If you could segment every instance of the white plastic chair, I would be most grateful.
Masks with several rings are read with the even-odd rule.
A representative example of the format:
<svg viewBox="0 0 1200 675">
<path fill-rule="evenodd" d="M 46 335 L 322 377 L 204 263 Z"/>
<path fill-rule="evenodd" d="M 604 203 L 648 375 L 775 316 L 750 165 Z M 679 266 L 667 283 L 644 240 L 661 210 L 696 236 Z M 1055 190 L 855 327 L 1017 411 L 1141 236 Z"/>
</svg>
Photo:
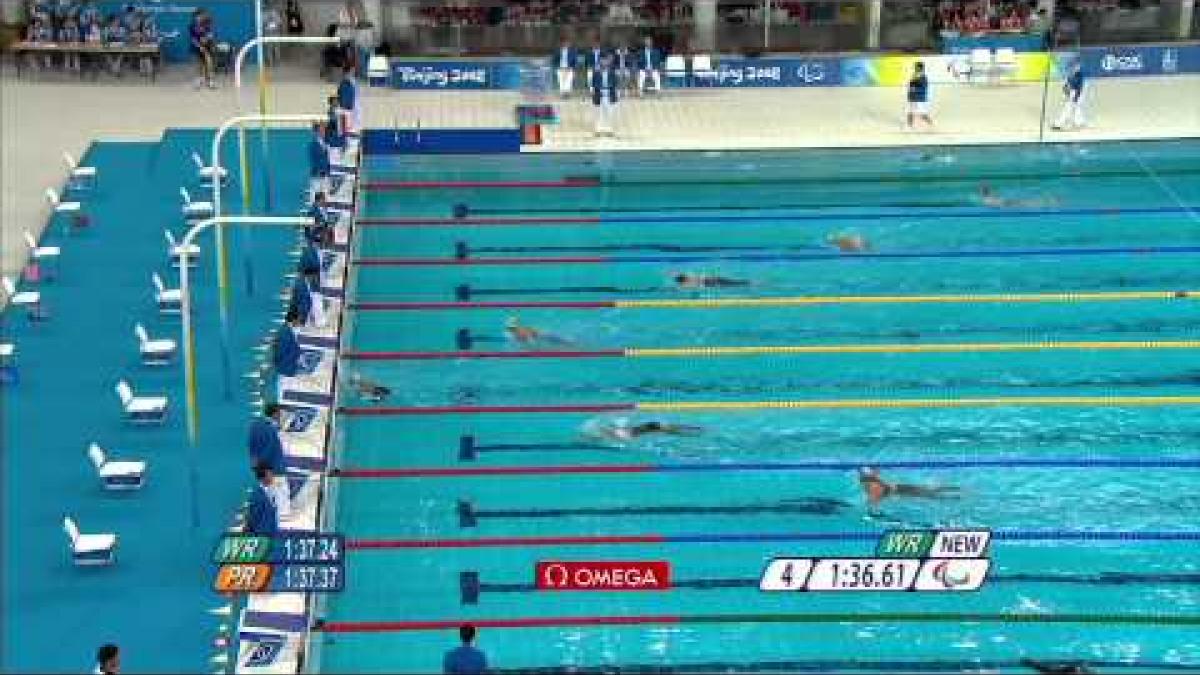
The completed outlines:
<svg viewBox="0 0 1200 675">
<path fill-rule="evenodd" d="M 989 80 L 992 75 L 993 65 L 993 61 L 992 50 L 985 48 L 976 48 L 971 50 L 969 59 L 970 71 L 970 78 L 972 82 L 984 82 Z"/>
<path fill-rule="evenodd" d="M 1008 78 L 1013 76 L 1017 71 L 1018 67 L 1016 51 L 1011 47 L 996 48 L 994 57 L 993 68 L 994 74 L 997 78 L 1002 77 Z"/>
<path fill-rule="evenodd" d="M 88 534 L 81 534 L 74 520 L 68 516 L 63 518 L 63 528 L 69 540 L 73 562 L 78 566 L 101 565 L 108 565 L 113 563 L 115 559 L 115 550 L 118 540 L 116 534 L 110 533 Z"/>
<path fill-rule="evenodd" d="M 55 258 L 59 256 L 61 252 L 60 246 L 39 246 L 36 240 L 27 229 L 23 234 L 32 259 L 39 261 L 48 258 Z"/>
<path fill-rule="evenodd" d="M 675 78 L 677 79 L 686 77 L 687 70 L 685 57 L 681 55 L 668 55 L 665 61 L 665 71 L 668 78 Z"/>
<path fill-rule="evenodd" d="M 380 55 L 374 55 L 369 58 L 367 71 L 368 79 L 373 83 L 381 80 L 386 81 L 390 74 L 390 65 L 388 57 Z"/>
<path fill-rule="evenodd" d="M 160 275 L 152 273 L 152 281 L 155 288 L 155 296 L 160 312 L 168 314 L 179 314 L 181 311 L 182 299 L 182 293 L 181 289 L 173 288 L 167 288 Z"/>
<path fill-rule="evenodd" d="M 130 422 L 145 424 L 153 424 L 162 423 L 165 418 L 169 401 L 167 397 L 160 396 L 146 397 L 137 397 L 128 383 L 122 379 L 114 388 L 120 400 L 127 418 Z"/>
<path fill-rule="evenodd" d="M 190 156 L 197 168 L 198 176 L 202 182 L 212 182 L 214 175 L 218 177 L 223 184 L 228 180 L 228 171 L 223 167 L 216 167 L 206 165 L 198 152 L 193 151 Z"/>
<path fill-rule="evenodd" d="M 692 74 L 695 79 L 707 81 L 711 80 L 715 77 L 715 73 L 712 63 L 712 57 L 706 54 L 694 55 L 692 61 Z"/>
<path fill-rule="evenodd" d="M 138 490 L 143 486 L 146 462 L 142 461 L 109 461 L 103 449 L 96 443 L 92 441 L 87 450 L 87 454 L 95 468 L 105 490 L 122 491 Z"/>
<path fill-rule="evenodd" d="M 168 248 L 168 256 L 172 261 L 173 264 L 178 265 L 181 261 L 184 253 L 186 250 L 189 266 L 197 266 L 201 249 L 196 243 L 189 244 L 185 247 L 179 244 L 170 230 L 164 229 L 164 239 L 166 240 Z"/>
<path fill-rule="evenodd" d="M 134 327 L 134 332 L 139 342 L 139 349 L 143 363 L 150 365 L 164 365 L 169 363 L 173 360 L 177 347 L 176 342 L 171 339 L 151 339 L 143 325 L 137 322 Z"/>
<path fill-rule="evenodd" d="M 76 214 L 81 210 L 82 206 L 80 202 L 76 201 L 62 202 L 57 191 L 52 188 L 47 188 L 44 194 L 48 203 L 50 204 L 55 213 Z"/>
<path fill-rule="evenodd" d="M 15 306 L 29 306 L 32 313 L 40 306 L 40 293 L 35 291 L 18 291 L 14 282 L 10 277 L 5 276 L 0 279 L 0 284 L 8 298 L 8 304 Z"/>
<path fill-rule="evenodd" d="M 93 184 L 97 181 L 98 175 L 97 168 L 93 166 L 80 166 L 74 157 L 68 152 L 63 152 L 63 159 L 69 171 L 69 179 L 73 185 L 80 186 L 87 184 Z"/>
<path fill-rule="evenodd" d="M 214 210 L 212 202 L 204 201 L 192 201 L 190 194 L 185 187 L 180 187 L 180 194 L 183 202 L 182 209 L 183 216 L 187 220 L 200 220 L 212 217 Z"/>
</svg>

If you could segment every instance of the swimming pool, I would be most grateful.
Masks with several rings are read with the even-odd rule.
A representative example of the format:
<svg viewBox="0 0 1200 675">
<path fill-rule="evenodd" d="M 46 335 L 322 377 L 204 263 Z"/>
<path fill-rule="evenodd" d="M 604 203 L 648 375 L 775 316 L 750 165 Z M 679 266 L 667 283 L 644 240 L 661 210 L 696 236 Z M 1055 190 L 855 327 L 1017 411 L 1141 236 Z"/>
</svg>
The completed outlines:
<svg viewBox="0 0 1200 675">
<path fill-rule="evenodd" d="M 497 671 L 901 671 L 1020 670 L 1020 659 L 1081 660 L 1114 670 L 1200 670 L 1200 566 L 1197 562 L 1198 394 L 1200 143 L 1170 142 L 939 149 L 368 158 L 343 366 L 395 389 L 382 405 L 341 395 L 336 526 L 350 541 L 347 593 L 330 600 L 320 641 L 322 668 L 331 671 L 435 671 L 459 621 L 482 625 L 480 643 Z M 757 578 L 772 556 L 867 556 L 887 528 L 993 528 L 992 579 L 976 594 L 760 593 Z M 668 560 L 673 565 L 671 591 L 555 593 L 534 590 L 533 565 L 541 560 Z M 870 516 L 854 475 L 863 464 L 903 482 L 960 486 L 959 500 L 891 500 Z M 599 426 L 649 421 L 697 426 L 701 434 L 615 441 L 587 434 Z M 748 281 L 747 287 L 680 290 L 670 279 L 681 271 Z M 510 316 L 553 337 L 518 346 L 503 334 Z M 840 254 L 826 240 L 837 233 L 863 236 L 870 250 Z M 981 204 L 981 181 L 1011 202 L 1004 208 Z"/>
</svg>

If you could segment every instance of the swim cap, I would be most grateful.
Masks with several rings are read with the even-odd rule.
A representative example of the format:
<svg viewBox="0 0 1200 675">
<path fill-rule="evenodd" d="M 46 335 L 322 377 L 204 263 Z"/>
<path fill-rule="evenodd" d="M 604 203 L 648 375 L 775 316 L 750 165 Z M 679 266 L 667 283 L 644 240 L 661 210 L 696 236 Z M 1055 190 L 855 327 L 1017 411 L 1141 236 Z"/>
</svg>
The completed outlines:
<svg viewBox="0 0 1200 675">
<path fill-rule="evenodd" d="M 516 328 L 519 324 L 518 318 L 515 316 L 509 316 L 506 321 L 506 326 L 510 328 Z"/>
<path fill-rule="evenodd" d="M 858 472 L 860 478 L 878 478 L 878 470 L 873 467 L 868 466 L 864 466 L 859 468 Z"/>
</svg>

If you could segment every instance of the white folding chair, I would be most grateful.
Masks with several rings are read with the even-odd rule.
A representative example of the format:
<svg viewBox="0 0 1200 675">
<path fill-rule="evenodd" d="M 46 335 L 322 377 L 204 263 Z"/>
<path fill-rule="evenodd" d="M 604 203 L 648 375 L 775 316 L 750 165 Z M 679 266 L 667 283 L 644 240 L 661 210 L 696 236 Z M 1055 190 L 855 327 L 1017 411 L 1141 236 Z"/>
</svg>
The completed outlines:
<svg viewBox="0 0 1200 675">
<path fill-rule="evenodd" d="M 713 69 L 712 56 L 705 54 L 700 54 L 692 57 L 692 72 L 693 78 L 703 81 L 711 81 L 715 76 L 715 70 Z"/>
<path fill-rule="evenodd" d="M 174 265 L 178 266 L 182 260 L 184 253 L 187 253 L 189 267 L 190 266 L 196 267 L 201 250 L 197 244 L 192 243 L 184 247 L 175 239 L 174 235 L 170 230 L 164 229 L 164 239 L 166 240 L 168 248 L 168 256 Z"/>
<path fill-rule="evenodd" d="M 992 50 L 985 48 L 976 48 L 971 50 L 969 59 L 970 71 L 970 81 L 977 83 L 987 81 L 992 77 L 993 61 Z"/>
<path fill-rule="evenodd" d="M 228 171 L 223 167 L 210 166 L 206 165 L 198 152 L 193 151 L 190 156 L 196 166 L 199 179 L 203 182 L 211 183 L 216 175 L 223 184 L 228 180 Z"/>
<path fill-rule="evenodd" d="M 1016 51 L 1013 48 L 1007 47 L 995 49 L 993 68 L 994 79 L 1006 78 L 1010 78 L 1016 74 L 1018 67 Z"/>
<path fill-rule="evenodd" d="M 369 82 L 374 86 L 380 86 L 385 84 L 390 75 L 390 65 L 388 57 L 380 55 L 375 55 L 370 57 L 368 63 L 367 74 Z"/>
<path fill-rule="evenodd" d="M 139 349 L 142 360 L 146 365 L 162 365 L 169 364 L 174 358 L 177 348 L 176 342 L 171 339 L 151 339 L 143 325 L 137 322 L 134 327 L 134 332 L 139 342 Z"/>
<path fill-rule="evenodd" d="M 169 401 L 167 397 L 160 396 L 146 397 L 137 397 L 128 383 L 122 379 L 115 385 L 115 390 L 121 402 L 127 420 L 134 423 L 145 424 L 158 424 L 163 422 L 165 418 Z"/>
<path fill-rule="evenodd" d="M 664 69 L 667 79 L 678 84 L 686 82 L 687 70 L 685 57 L 681 55 L 669 55 L 665 60 Z"/>
<path fill-rule="evenodd" d="M 181 289 L 175 288 L 167 288 L 160 275 L 156 273 L 152 273 L 152 281 L 155 288 L 155 299 L 161 313 L 168 314 L 180 314 L 182 307 L 182 293 Z"/>
<path fill-rule="evenodd" d="M 204 201 L 192 201 L 190 194 L 185 187 L 180 187 L 180 194 L 183 202 L 182 211 L 185 220 L 200 220 L 212 217 L 214 212 L 214 208 L 212 202 Z"/>
<path fill-rule="evenodd" d="M 117 543 L 117 535 L 112 533 L 88 534 L 81 534 L 74 520 L 68 516 L 63 518 L 63 527 L 70 544 L 73 562 L 78 566 L 101 565 L 108 565 L 113 563 L 115 559 L 115 550 Z"/>
<path fill-rule="evenodd" d="M 63 159 L 69 171 L 69 178 L 70 184 L 74 187 L 82 187 L 90 185 L 94 186 L 97 181 L 98 175 L 97 168 L 93 166 L 80 166 L 74 157 L 68 152 L 63 152 Z"/>
<path fill-rule="evenodd" d="M 95 468 L 104 489 L 116 491 L 126 491 L 139 489 L 143 486 L 146 462 L 142 461 L 110 461 L 102 448 L 92 441 L 87 450 L 87 454 Z"/>
<path fill-rule="evenodd" d="M 40 303 L 40 293 L 36 291 L 18 291 L 14 282 L 9 276 L 0 277 L 0 282 L 7 297 L 8 304 L 15 306 L 22 306 L 26 307 L 30 318 L 35 319 L 43 318 L 43 315 Z"/>
</svg>

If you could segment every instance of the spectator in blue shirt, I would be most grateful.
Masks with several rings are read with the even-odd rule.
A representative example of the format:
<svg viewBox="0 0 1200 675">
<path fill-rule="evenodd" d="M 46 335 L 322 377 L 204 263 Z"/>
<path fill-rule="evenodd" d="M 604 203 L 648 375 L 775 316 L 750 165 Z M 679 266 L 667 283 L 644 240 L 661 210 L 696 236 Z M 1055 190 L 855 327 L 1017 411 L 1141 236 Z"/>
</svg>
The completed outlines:
<svg viewBox="0 0 1200 675">
<path fill-rule="evenodd" d="M 41 15 L 35 14 L 27 30 L 26 38 L 29 42 L 38 43 L 54 43 L 54 33 L 51 21 L 48 17 L 43 19 Z M 52 65 L 52 55 L 48 52 L 44 52 L 38 60 L 31 52 L 29 59 L 30 65 L 35 68 L 51 69 Z"/>
<path fill-rule="evenodd" d="M 462 644 L 458 647 L 449 651 L 445 655 L 443 663 L 443 672 L 449 675 L 478 675 L 486 672 L 488 667 L 486 656 L 482 651 L 472 645 L 476 635 L 476 628 L 468 623 L 459 627 L 459 633 Z"/>
<path fill-rule="evenodd" d="M 82 41 L 82 35 L 78 24 L 74 16 L 70 15 L 65 18 L 58 35 L 58 40 L 63 43 L 78 43 Z M 78 52 L 69 51 L 64 54 L 63 58 L 64 68 L 69 71 L 80 72 L 80 56 Z"/>
<path fill-rule="evenodd" d="M 274 365 L 277 375 L 281 377 L 294 377 L 300 374 L 301 362 L 301 350 L 296 331 L 302 324 L 302 317 L 292 308 L 286 313 L 284 325 L 281 326 L 277 335 L 274 353 Z"/>
<path fill-rule="evenodd" d="M 662 86 L 662 71 L 663 60 L 661 52 L 653 46 L 653 40 L 650 35 L 643 38 L 643 45 L 638 51 L 637 57 L 638 67 L 638 78 L 637 85 L 638 93 L 644 95 L 647 90 L 646 86 L 647 80 L 652 80 L 654 92 L 661 92 Z"/>
<path fill-rule="evenodd" d="M 560 95 L 565 98 L 569 96 L 572 89 L 578 58 L 576 51 L 572 46 L 568 37 L 564 35 L 558 48 L 552 56 L 552 66 L 555 70 Z"/>
<path fill-rule="evenodd" d="M 1063 107 L 1052 129 L 1058 131 L 1065 130 L 1069 128 L 1078 129 L 1085 125 L 1085 118 L 1083 108 L 1085 79 L 1080 62 L 1076 61 L 1073 65 L 1064 83 L 1063 90 L 1065 98 Z"/>
<path fill-rule="evenodd" d="M 249 534 L 272 536 L 279 531 L 279 512 L 274 497 L 274 489 L 275 477 L 270 467 L 263 465 L 256 465 L 253 471 L 256 480 L 256 484 L 251 493 L 247 514 L 245 532 Z"/>
<path fill-rule="evenodd" d="M 140 17 L 140 21 L 135 41 L 144 45 L 157 45 L 160 40 L 160 36 L 156 22 L 152 15 L 144 12 Z M 143 56 L 140 60 L 140 68 L 143 75 L 147 77 L 154 75 L 155 62 L 153 56 Z"/>
<path fill-rule="evenodd" d="M 913 74 L 908 83 L 907 90 L 907 127 L 913 130 L 915 122 L 918 118 L 924 121 L 931 128 L 933 124 L 930 113 L 929 84 L 923 63 L 918 61 L 915 65 Z"/>
<path fill-rule="evenodd" d="M 283 410 L 281 406 L 272 402 L 265 405 L 262 416 L 256 417 L 252 420 L 248 437 L 248 447 L 252 466 L 267 466 L 273 473 L 281 475 L 285 473 L 286 469 L 283 445 L 279 436 Z"/>
<path fill-rule="evenodd" d="M 100 13 L 93 0 L 87 0 L 81 7 L 78 13 L 80 26 L 86 26 L 91 24 L 100 20 Z"/>
</svg>

